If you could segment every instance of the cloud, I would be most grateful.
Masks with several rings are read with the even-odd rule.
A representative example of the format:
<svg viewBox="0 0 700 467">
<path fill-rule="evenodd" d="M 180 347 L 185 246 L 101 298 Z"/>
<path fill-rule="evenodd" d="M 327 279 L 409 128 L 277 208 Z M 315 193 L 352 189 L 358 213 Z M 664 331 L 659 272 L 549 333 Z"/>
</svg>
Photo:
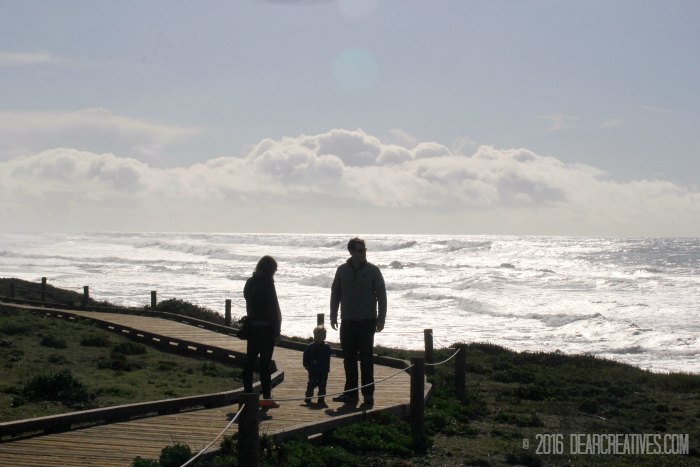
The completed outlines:
<svg viewBox="0 0 700 467">
<path fill-rule="evenodd" d="M 648 105 L 640 105 L 640 108 L 649 112 L 661 114 L 667 114 L 671 113 L 671 110 L 660 108 L 654 106 Z"/>
<path fill-rule="evenodd" d="M 49 149 L 60 147 L 70 147 L 99 153 L 111 152 L 135 157 L 155 163 L 167 146 L 188 138 L 200 131 L 195 128 L 175 127 L 145 120 L 116 115 L 105 109 L 94 108 L 70 112 L 46 112 L 0 111 L 0 161 L 23 155 L 34 154 Z"/>
<path fill-rule="evenodd" d="M 413 136 L 407 132 L 401 129 L 393 128 L 388 131 L 389 135 L 388 142 L 397 144 L 403 146 L 407 148 L 413 148 L 418 144 L 418 140 Z"/>
<path fill-rule="evenodd" d="M 482 145 L 469 155 L 455 153 L 435 142 L 421 142 L 411 149 L 383 141 L 360 130 L 336 130 L 320 134 L 262 140 L 242 156 L 217 158 L 188 167 L 156 168 L 134 158 L 70 149 L 54 149 L 0 163 L 0 218 L 13 220 L 16 225 L 32 225 L 32 219 L 37 217 L 68 228 L 134 230 L 138 229 L 324 231 L 395 231 L 437 233 L 550 233 L 584 235 L 700 235 L 700 193 L 662 180 L 616 181 L 594 167 L 568 163 L 524 149 L 501 149 Z"/>
<path fill-rule="evenodd" d="M 612 128 L 621 126 L 624 124 L 624 120 L 616 118 L 609 118 L 603 122 L 598 126 L 601 128 Z"/>
<path fill-rule="evenodd" d="M 43 51 L 17 52 L 0 51 L 0 67 L 32 66 L 57 63 L 61 63 L 63 60 L 47 52 Z"/>
<path fill-rule="evenodd" d="M 575 126 L 574 122 L 578 121 L 579 117 L 564 114 L 560 113 L 556 113 L 558 114 L 545 115 L 540 118 L 548 120 L 551 124 L 548 131 L 557 131 L 574 128 Z"/>
</svg>

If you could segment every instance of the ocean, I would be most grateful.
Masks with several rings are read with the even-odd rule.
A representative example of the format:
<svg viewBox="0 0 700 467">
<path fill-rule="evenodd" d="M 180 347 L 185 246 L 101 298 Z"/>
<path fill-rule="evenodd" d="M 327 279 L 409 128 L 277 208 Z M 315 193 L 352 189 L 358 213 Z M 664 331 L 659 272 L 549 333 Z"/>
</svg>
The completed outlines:
<svg viewBox="0 0 700 467">
<path fill-rule="evenodd" d="M 700 238 L 615 238 L 488 236 L 366 235 L 368 261 L 380 266 L 387 284 L 389 304 L 386 327 L 374 340 L 379 345 L 413 349 L 423 349 L 423 329 L 433 329 L 436 349 L 457 342 L 489 342 L 520 351 L 559 351 L 569 354 L 587 353 L 627 363 L 656 372 L 680 371 L 700 374 Z M 310 337 L 318 313 L 325 313 L 328 324 L 330 288 L 335 270 L 348 256 L 345 243 L 353 235 L 321 234 L 63 233 L 28 234 L 0 233 L 0 276 L 36 281 L 45 276 L 51 285 L 81 292 L 87 284 L 93 298 L 134 307 L 150 303 L 150 290 L 157 290 L 159 299 L 179 298 L 223 313 L 226 298 L 232 300 L 234 318 L 246 313 L 242 288 L 260 256 L 271 254 L 279 263 L 276 284 L 283 316 L 282 333 L 293 336 Z M 329 341 L 339 341 L 338 333 L 329 329 Z"/>
</svg>

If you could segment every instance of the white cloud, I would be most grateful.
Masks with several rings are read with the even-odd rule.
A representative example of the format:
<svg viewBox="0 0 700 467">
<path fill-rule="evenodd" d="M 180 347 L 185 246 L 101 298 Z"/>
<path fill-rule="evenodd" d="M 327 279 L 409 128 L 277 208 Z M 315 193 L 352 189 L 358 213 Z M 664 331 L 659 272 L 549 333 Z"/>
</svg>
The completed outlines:
<svg viewBox="0 0 700 467">
<path fill-rule="evenodd" d="M 579 117 L 569 115 L 560 113 L 556 113 L 558 114 L 545 115 L 540 118 L 550 121 L 549 131 L 558 131 L 567 129 L 571 129 L 575 127 L 575 122 L 579 121 Z"/>
<path fill-rule="evenodd" d="M 413 136 L 407 132 L 401 129 L 393 128 L 388 131 L 388 142 L 403 146 L 410 149 L 414 147 L 418 144 L 418 140 Z"/>
<path fill-rule="evenodd" d="M 50 219 L 54 227 L 100 230 L 178 229 L 182 230 L 389 231 L 485 233 L 547 233 L 585 235 L 700 235 L 700 193 L 665 181 L 645 180 L 623 183 L 612 180 L 603 172 L 590 166 L 566 164 L 556 158 L 542 156 L 525 149 L 499 149 L 483 145 L 470 155 L 453 153 L 439 143 L 423 142 L 411 149 L 384 142 L 362 131 L 335 130 L 323 134 L 263 140 L 241 157 L 223 157 L 187 167 L 165 169 L 153 167 L 133 158 L 68 149 L 54 149 L 0 163 L 0 219 L 13 219 L 13 226 L 32 225 L 32 218 Z"/>
<path fill-rule="evenodd" d="M 670 114 L 672 110 L 657 107 L 649 105 L 640 105 L 640 108 L 649 112 L 663 114 Z"/>
<path fill-rule="evenodd" d="M 199 129 L 169 126 L 146 120 L 116 115 L 105 109 L 94 108 L 70 112 L 46 112 L 0 111 L 0 161 L 23 155 L 35 154 L 42 151 L 59 147 L 68 147 L 100 153 L 109 152 L 135 157 L 154 163 L 167 146 L 185 139 L 197 133 Z"/>
<path fill-rule="evenodd" d="M 624 124 L 624 120 L 616 118 L 610 118 L 608 119 L 607 119 L 599 125 L 602 128 L 612 128 L 621 126 Z"/>
<path fill-rule="evenodd" d="M 0 67 L 29 66 L 55 63 L 59 63 L 63 60 L 54 56 L 47 52 L 43 51 L 19 52 L 14 52 L 0 51 Z"/>
</svg>

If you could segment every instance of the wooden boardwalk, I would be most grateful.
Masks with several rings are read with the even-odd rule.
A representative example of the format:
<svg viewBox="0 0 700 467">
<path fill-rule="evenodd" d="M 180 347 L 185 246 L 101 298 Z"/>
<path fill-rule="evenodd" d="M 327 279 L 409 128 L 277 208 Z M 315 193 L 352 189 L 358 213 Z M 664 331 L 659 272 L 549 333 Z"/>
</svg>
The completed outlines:
<svg viewBox="0 0 700 467">
<path fill-rule="evenodd" d="M 186 443 L 196 452 L 210 443 L 227 425 L 237 410 L 237 405 L 133 420 L 0 443 L 0 467 L 21 466 L 90 466 L 101 467 L 130 465 L 135 457 L 158 458 L 163 447 L 175 443 Z M 303 404 L 307 375 L 302 365 L 302 355 L 300 351 L 276 347 L 273 358 L 284 373 L 284 381 L 273 390 L 273 398 L 280 400 L 281 408 L 269 410 L 261 419 L 261 434 L 275 434 L 287 432 L 306 426 L 312 426 L 357 413 L 359 409 L 351 411 L 327 398 L 327 408 L 308 407 Z M 245 353 L 245 341 L 197 327 L 160 318 L 87 311 L 71 311 L 71 313 L 108 320 L 113 323 L 163 335 L 216 346 Z M 410 377 L 405 371 L 376 386 L 374 410 L 407 405 L 410 399 Z M 344 382 L 342 359 L 333 356 L 327 390 L 329 394 L 342 391 Z M 397 374 L 398 369 L 375 364 L 375 381 Z M 237 428 L 235 422 L 225 434 L 232 434 Z"/>
</svg>

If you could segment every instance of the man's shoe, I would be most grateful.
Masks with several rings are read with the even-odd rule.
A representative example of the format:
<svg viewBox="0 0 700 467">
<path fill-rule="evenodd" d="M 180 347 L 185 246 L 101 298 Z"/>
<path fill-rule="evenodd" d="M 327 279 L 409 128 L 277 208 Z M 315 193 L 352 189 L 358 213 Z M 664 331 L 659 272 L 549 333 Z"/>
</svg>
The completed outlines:
<svg viewBox="0 0 700 467">
<path fill-rule="evenodd" d="M 359 400 L 357 396 L 351 396 L 347 394 L 340 394 L 342 395 L 333 398 L 333 401 L 348 404 L 356 404 Z"/>
<path fill-rule="evenodd" d="M 311 398 L 306 398 L 305 397 L 304 402 L 306 405 L 310 405 L 312 401 Z"/>
<path fill-rule="evenodd" d="M 280 406 L 277 402 L 271 399 L 264 399 L 259 401 L 259 406 L 265 408 L 279 408 Z"/>
</svg>

